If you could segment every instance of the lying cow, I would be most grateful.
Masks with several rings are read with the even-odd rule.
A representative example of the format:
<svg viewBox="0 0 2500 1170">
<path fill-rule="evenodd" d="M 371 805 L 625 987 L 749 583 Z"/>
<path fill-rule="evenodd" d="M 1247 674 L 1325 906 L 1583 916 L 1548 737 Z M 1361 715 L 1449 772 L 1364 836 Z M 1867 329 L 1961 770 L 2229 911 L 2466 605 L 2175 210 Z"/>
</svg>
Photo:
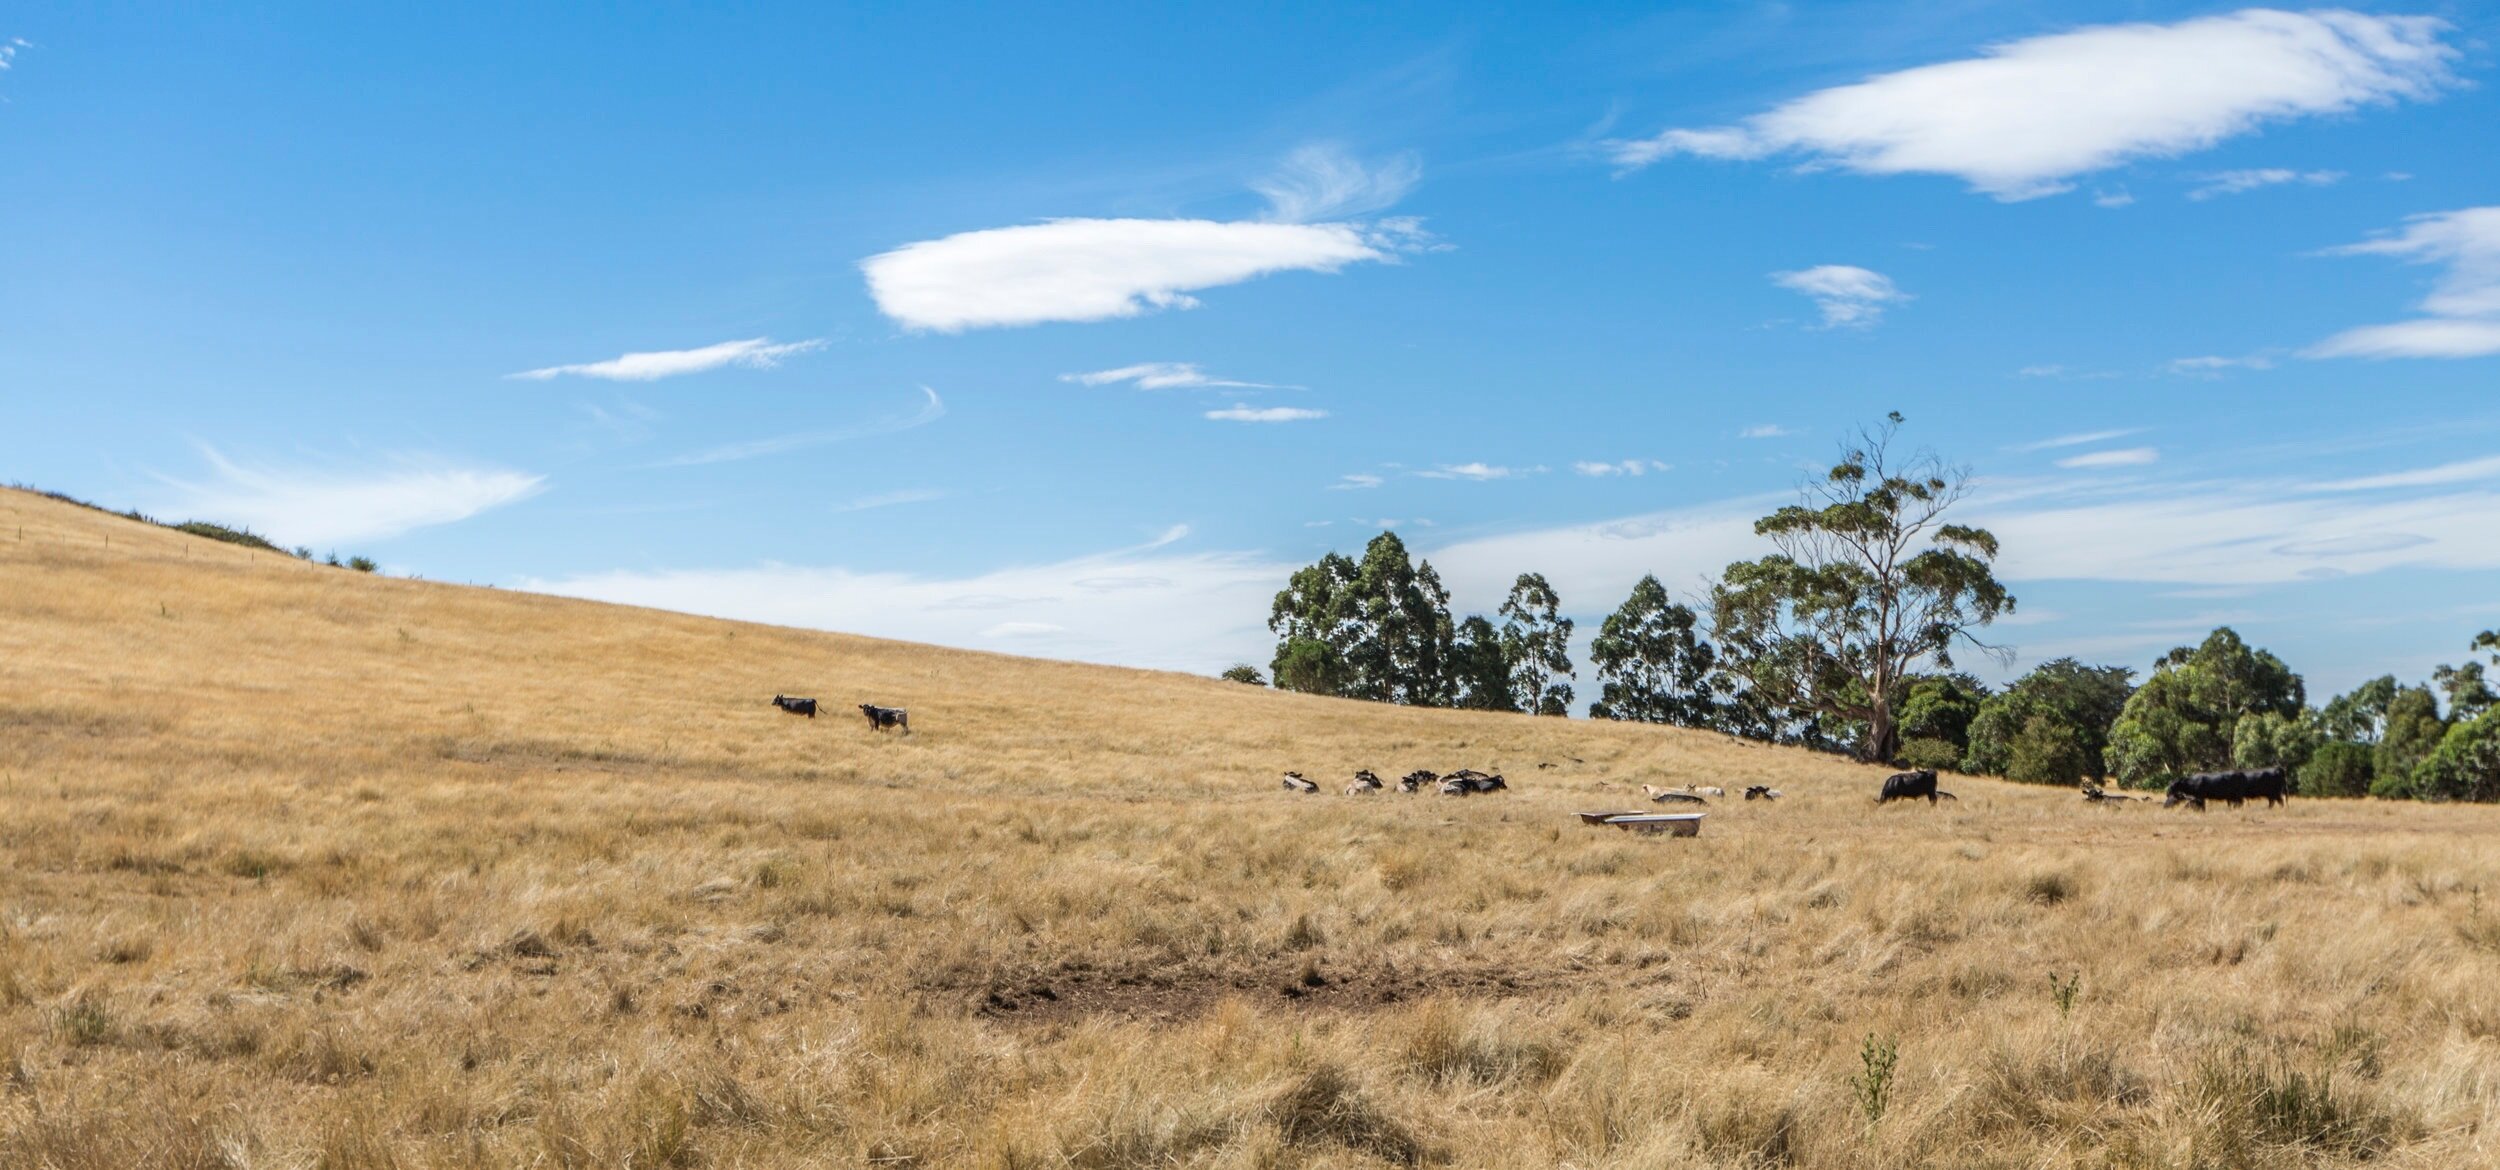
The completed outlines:
<svg viewBox="0 0 2500 1170">
<path fill-rule="evenodd" d="M 804 715 L 812 720 L 817 714 L 817 700 L 813 698 L 805 698 L 777 695 L 773 699 L 773 705 L 785 712 L 796 715 Z"/>
<path fill-rule="evenodd" d="M 1399 779 L 1398 786 L 1401 792 L 1411 794 L 1417 793 L 1422 787 L 1437 785 L 1441 778 L 1431 771 L 1418 769 Z"/>
<path fill-rule="evenodd" d="M 1880 805 L 1896 800 L 1929 799 L 1932 808 L 1939 800 L 1958 800 L 1954 795 L 1937 789 L 1937 772 L 1932 769 L 1921 769 L 1916 771 L 1895 774 L 1885 780 L 1880 794 L 1874 801 Z"/>
<path fill-rule="evenodd" d="M 909 734 L 908 715 L 906 709 L 881 707 L 863 703 L 858 705 L 873 730 L 882 731 L 891 728 L 900 728 L 905 734 Z"/>
<path fill-rule="evenodd" d="M 1379 777 L 1368 769 L 1357 771 L 1352 783 L 1345 789 L 1345 794 L 1350 796 L 1367 794 L 1381 790 L 1384 786 Z"/>
<path fill-rule="evenodd" d="M 1652 803 L 1685 803 L 1706 805 L 1707 801 L 1703 797 L 1685 789 L 1665 788 L 1642 784 L 1642 789 Z"/>
<path fill-rule="evenodd" d="M 1319 786 L 1295 771 L 1285 771 L 1283 775 L 1282 785 L 1286 790 L 1306 794 L 1316 794 L 1319 790 Z"/>
<path fill-rule="evenodd" d="M 1747 786 L 1744 792 L 1744 798 L 1749 801 L 1760 799 L 1765 800 L 1776 800 L 1781 798 L 1783 794 L 1780 790 L 1760 785 Z"/>
</svg>

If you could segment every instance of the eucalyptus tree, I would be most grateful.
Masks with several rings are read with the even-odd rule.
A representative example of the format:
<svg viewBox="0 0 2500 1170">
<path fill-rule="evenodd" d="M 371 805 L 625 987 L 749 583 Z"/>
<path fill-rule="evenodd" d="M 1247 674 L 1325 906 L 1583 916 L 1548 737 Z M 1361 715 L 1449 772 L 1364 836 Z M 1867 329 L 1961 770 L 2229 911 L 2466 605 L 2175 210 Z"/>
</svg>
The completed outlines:
<svg viewBox="0 0 2500 1170">
<path fill-rule="evenodd" d="M 1699 619 L 1693 610 L 1675 602 L 1654 575 L 1644 575 L 1621 606 L 1603 620 L 1589 651 L 1601 691 L 1589 710 L 1590 717 L 1700 727 L 1716 727 L 1719 708 L 1710 680 L 1718 659 L 1712 646 L 1698 635 Z"/>
<path fill-rule="evenodd" d="M 1568 680 L 1574 671 L 1568 645 L 1575 623 L 1559 613 L 1559 598 L 1541 573 L 1521 573 L 1498 612 L 1504 620 L 1500 633 L 1509 663 L 1515 709 L 1539 715 L 1566 716 L 1574 691 Z"/>
<path fill-rule="evenodd" d="M 1711 596 L 1720 659 L 1763 704 L 1854 729 L 1852 752 L 1862 760 L 1892 759 L 1899 742 L 1895 716 L 1908 680 L 1924 670 L 1951 670 L 1957 646 L 1988 648 L 1973 632 L 2014 609 L 2015 600 L 1992 573 L 1999 541 L 1984 529 L 1948 522 L 1946 516 L 1969 492 L 1969 475 L 1930 454 L 1900 455 L 1893 449 L 1903 418 L 1896 411 L 1881 425 L 1861 430 L 1826 475 L 1803 486 L 1801 501 L 1757 521 L 1754 531 L 1772 541 L 1776 554 L 1730 565 Z"/>
</svg>

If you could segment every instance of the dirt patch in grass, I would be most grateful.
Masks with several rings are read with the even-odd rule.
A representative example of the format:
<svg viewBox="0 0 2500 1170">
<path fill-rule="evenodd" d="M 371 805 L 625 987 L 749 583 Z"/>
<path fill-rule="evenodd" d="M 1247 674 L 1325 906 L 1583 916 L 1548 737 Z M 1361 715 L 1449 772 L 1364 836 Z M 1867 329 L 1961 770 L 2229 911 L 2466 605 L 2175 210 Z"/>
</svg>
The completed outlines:
<svg viewBox="0 0 2500 1170">
<path fill-rule="evenodd" d="M 936 996 L 956 998 L 978 1017 L 1028 1024 L 1053 1023 L 1093 1017 L 1172 1021 L 1198 1017 L 1230 998 L 1269 1009 L 1316 1012 L 1364 1012 L 1435 996 L 1471 999 L 1502 999 L 1562 988 L 1591 974 L 1504 966 L 1428 968 L 1374 964 L 1350 968 L 1293 958 L 1255 966 L 1183 966 L 1095 968 L 1078 963 L 992 980 L 982 986 L 929 987 Z"/>
</svg>

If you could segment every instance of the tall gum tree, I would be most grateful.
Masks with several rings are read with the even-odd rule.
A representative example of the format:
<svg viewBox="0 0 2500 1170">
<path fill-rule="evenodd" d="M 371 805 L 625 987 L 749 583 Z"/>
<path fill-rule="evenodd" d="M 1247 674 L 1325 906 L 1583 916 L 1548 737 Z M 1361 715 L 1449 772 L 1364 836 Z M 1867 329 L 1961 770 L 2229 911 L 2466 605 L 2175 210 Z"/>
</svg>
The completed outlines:
<svg viewBox="0 0 2500 1170">
<path fill-rule="evenodd" d="M 1897 412 L 1855 436 L 1826 476 L 1803 486 L 1801 501 L 1760 519 L 1754 528 L 1779 550 L 1773 556 L 1730 565 L 1711 596 L 1721 662 L 1770 701 L 1856 728 L 1854 755 L 1863 760 L 1889 760 L 1899 748 L 1896 716 L 1907 680 L 1924 669 L 1952 669 L 1954 648 L 1962 644 L 1997 653 L 1972 632 L 2014 609 L 2015 600 L 1992 574 L 1999 541 L 1983 529 L 1946 522 L 1946 514 L 1968 494 L 1968 473 L 1926 452 L 1902 458 L 1892 450 L 1904 418 Z"/>
</svg>

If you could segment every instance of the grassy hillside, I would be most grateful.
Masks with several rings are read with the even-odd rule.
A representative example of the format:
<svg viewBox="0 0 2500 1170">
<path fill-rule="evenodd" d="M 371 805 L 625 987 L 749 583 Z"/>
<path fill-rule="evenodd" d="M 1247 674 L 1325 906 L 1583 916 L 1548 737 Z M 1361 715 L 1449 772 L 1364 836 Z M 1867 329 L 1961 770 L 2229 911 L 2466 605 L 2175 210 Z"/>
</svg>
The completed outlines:
<svg viewBox="0 0 2500 1170">
<path fill-rule="evenodd" d="M 1297 1166 L 2172 1167 L 2493 1165 L 2500 1152 L 2500 810 L 2331 801 L 2198 816 L 1956 776 L 1957 805 L 1872 808 L 1875 772 L 1689 731 L 1357 705 L 1166 674 L 1051 663 L 347 573 L 0 490 L 0 1167 Z M 1716 803 L 1701 838 L 1656 841 L 1578 825 L 1573 809 L 1633 805 L 1638 783 L 1776 784 L 1779 804 Z M 1483 799 L 1335 795 L 1354 767 L 1503 770 L 1516 791 Z M 1864 1094 L 1867 1039 L 1898 1051 L 1880 1120 Z M 872 735 L 852 703 L 909 706 L 916 735 Z M 823 699 L 814 722 L 771 709 L 776 691 Z M 1278 789 L 1285 767 L 1334 783 L 1314 798 Z"/>
</svg>

